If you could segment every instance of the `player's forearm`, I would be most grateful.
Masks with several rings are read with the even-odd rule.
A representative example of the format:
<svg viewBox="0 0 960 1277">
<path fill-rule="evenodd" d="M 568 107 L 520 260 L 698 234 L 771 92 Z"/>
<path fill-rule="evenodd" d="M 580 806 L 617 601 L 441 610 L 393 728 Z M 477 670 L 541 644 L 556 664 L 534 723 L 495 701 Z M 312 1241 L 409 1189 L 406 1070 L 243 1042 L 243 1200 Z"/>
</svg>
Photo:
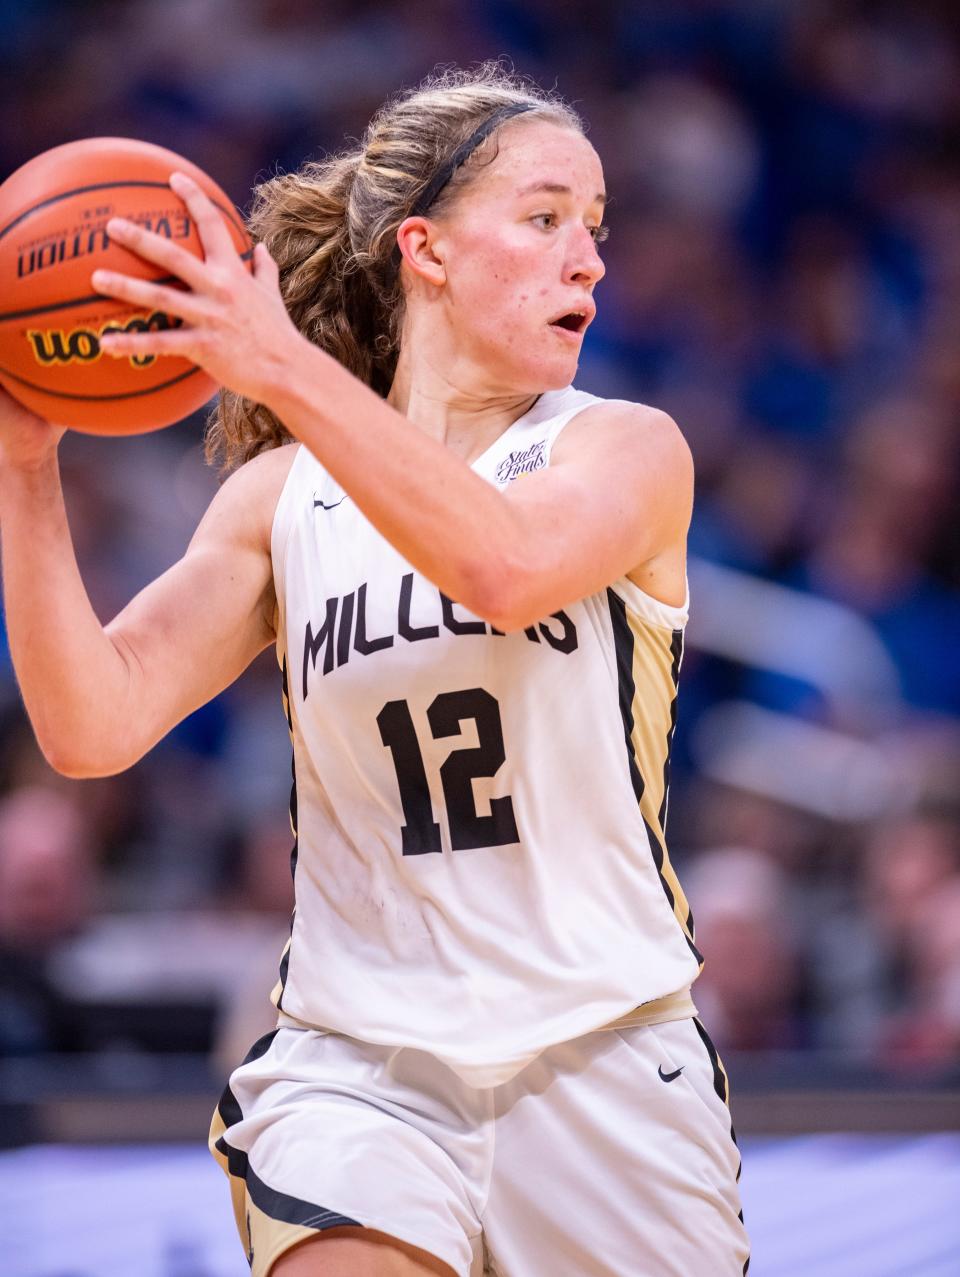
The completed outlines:
<svg viewBox="0 0 960 1277">
<path fill-rule="evenodd" d="M 427 436 L 323 352 L 311 349 L 271 398 L 270 407 L 295 435 L 305 443 L 379 531 L 417 569 L 447 595 L 484 618 L 496 622 L 503 584 L 523 543 L 516 516 L 501 494 L 437 441 Z"/>
<path fill-rule="evenodd" d="M 52 766 L 71 775 L 103 774 L 102 759 L 111 731 L 111 706 L 119 705 L 127 679 L 125 663 L 97 620 L 81 578 L 68 526 L 55 454 L 31 470 L 7 467 L 0 472 L 0 546 L 2 550 L 3 591 L 8 643 L 23 699 L 41 749 Z"/>
</svg>

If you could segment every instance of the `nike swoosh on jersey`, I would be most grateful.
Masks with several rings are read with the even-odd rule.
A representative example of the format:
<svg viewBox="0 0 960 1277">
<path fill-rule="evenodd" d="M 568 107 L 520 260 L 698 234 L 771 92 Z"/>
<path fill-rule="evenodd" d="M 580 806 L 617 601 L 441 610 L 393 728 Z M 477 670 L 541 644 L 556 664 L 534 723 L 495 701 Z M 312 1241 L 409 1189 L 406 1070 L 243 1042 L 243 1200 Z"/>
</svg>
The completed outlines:
<svg viewBox="0 0 960 1277">
<path fill-rule="evenodd" d="M 332 510 L 341 504 L 346 498 L 346 493 L 337 502 L 326 504 L 321 500 L 314 498 L 314 508 L 318 507 L 327 510 Z"/>
<path fill-rule="evenodd" d="M 673 1072 L 664 1074 L 662 1066 L 658 1067 L 658 1074 L 662 1081 L 667 1082 L 671 1082 L 680 1076 L 685 1066 L 681 1066 Z"/>
</svg>

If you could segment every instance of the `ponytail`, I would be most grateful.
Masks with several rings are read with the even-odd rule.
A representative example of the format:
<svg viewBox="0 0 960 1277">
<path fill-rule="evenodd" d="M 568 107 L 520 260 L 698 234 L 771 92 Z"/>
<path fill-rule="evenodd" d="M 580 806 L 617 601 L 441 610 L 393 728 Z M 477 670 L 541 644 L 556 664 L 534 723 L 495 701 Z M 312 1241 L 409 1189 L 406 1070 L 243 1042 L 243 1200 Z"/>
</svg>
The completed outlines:
<svg viewBox="0 0 960 1277">
<path fill-rule="evenodd" d="M 257 187 L 247 225 L 253 238 L 265 244 L 279 268 L 281 293 L 294 324 L 312 342 L 329 353 L 364 382 L 387 394 L 393 370 L 376 366 L 373 341 L 369 340 L 387 317 L 376 313 L 378 307 L 363 272 L 357 268 L 349 234 L 348 209 L 351 189 L 362 155 L 356 152 L 325 161 L 307 163 L 297 173 L 277 176 Z M 208 461 L 223 453 L 224 468 L 230 469 L 267 449 L 291 440 L 291 436 L 267 408 L 223 388 L 208 425 L 205 448 Z"/>
</svg>

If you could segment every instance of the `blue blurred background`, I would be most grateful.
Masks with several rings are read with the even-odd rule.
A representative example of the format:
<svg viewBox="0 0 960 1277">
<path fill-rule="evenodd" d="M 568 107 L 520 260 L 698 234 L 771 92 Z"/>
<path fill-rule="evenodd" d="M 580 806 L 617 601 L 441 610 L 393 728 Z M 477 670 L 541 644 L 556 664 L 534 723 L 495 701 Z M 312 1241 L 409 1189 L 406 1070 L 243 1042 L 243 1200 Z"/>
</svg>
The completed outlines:
<svg viewBox="0 0 960 1277">
<path fill-rule="evenodd" d="M 787 1247 L 787 1195 L 829 1184 L 830 1166 L 861 1186 L 894 1151 L 911 1158 L 890 1180 L 933 1209 L 923 1184 L 960 1186 L 957 1131 L 960 1125 L 960 525 L 956 517 L 960 429 L 960 23 L 951 0 L 904 3 L 766 0 L 378 2 L 367 0 L 3 0 L 0 57 L 0 178 L 45 148 L 79 137 L 116 134 L 152 140 L 189 156 L 246 206 L 253 181 L 356 138 L 381 100 L 442 64 L 500 56 L 574 102 L 587 118 L 611 192 L 605 278 L 577 383 L 586 390 L 656 404 L 675 416 L 694 449 L 699 485 L 691 539 L 692 617 L 681 679 L 668 834 L 707 963 L 694 997 L 732 1075 L 734 1117 L 744 1142 L 747 1223 L 766 1240 L 755 1273 L 960 1273 L 960 1236 L 949 1219 L 893 1230 L 910 1245 L 866 1260 L 850 1221 L 873 1229 L 879 1196 L 863 1191 L 864 1215 L 844 1211 L 819 1259 Z M 198 1139 L 221 1077 L 271 1021 L 268 995 L 290 917 L 289 750 L 275 663 L 269 653 L 229 692 L 186 722 L 131 772 L 104 781 L 67 782 L 46 768 L 23 717 L 4 644 L 0 644 L 0 1125 L 14 1182 L 32 1145 Z M 180 555 L 218 480 L 202 462 L 200 417 L 156 435 L 117 441 L 68 436 L 62 450 L 67 500 L 81 568 L 103 620 Z M 139 1270 L 163 1277 L 207 1277 L 215 1263 L 155 1244 Z M 26 1277 L 62 1277 L 65 1261 L 32 1255 Z M 866 1143 L 827 1146 L 808 1142 L 824 1132 L 858 1133 Z M 68 1272 L 96 1277 L 107 1268 L 73 1255 Z M 791 1156 L 797 1178 L 776 1176 L 777 1158 Z"/>
</svg>

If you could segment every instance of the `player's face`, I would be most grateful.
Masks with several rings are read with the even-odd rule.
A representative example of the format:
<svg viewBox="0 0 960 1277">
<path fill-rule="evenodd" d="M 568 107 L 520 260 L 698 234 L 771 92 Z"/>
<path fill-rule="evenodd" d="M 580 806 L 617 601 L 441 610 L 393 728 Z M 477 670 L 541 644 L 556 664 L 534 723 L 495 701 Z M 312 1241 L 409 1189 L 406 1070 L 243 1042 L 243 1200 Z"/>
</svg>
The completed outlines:
<svg viewBox="0 0 960 1277">
<path fill-rule="evenodd" d="M 474 177 L 443 219 L 440 241 L 447 275 L 443 299 L 458 351 L 473 364 L 483 368 L 497 387 L 526 393 L 567 386 L 574 378 L 585 331 L 595 314 L 593 292 L 605 269 L 596 247 L 604 205 L 603 173 L 596 151 L 580 133 L 545 121 L 516 122 L 500 131 L 497 157 Z"/>
</svg>

